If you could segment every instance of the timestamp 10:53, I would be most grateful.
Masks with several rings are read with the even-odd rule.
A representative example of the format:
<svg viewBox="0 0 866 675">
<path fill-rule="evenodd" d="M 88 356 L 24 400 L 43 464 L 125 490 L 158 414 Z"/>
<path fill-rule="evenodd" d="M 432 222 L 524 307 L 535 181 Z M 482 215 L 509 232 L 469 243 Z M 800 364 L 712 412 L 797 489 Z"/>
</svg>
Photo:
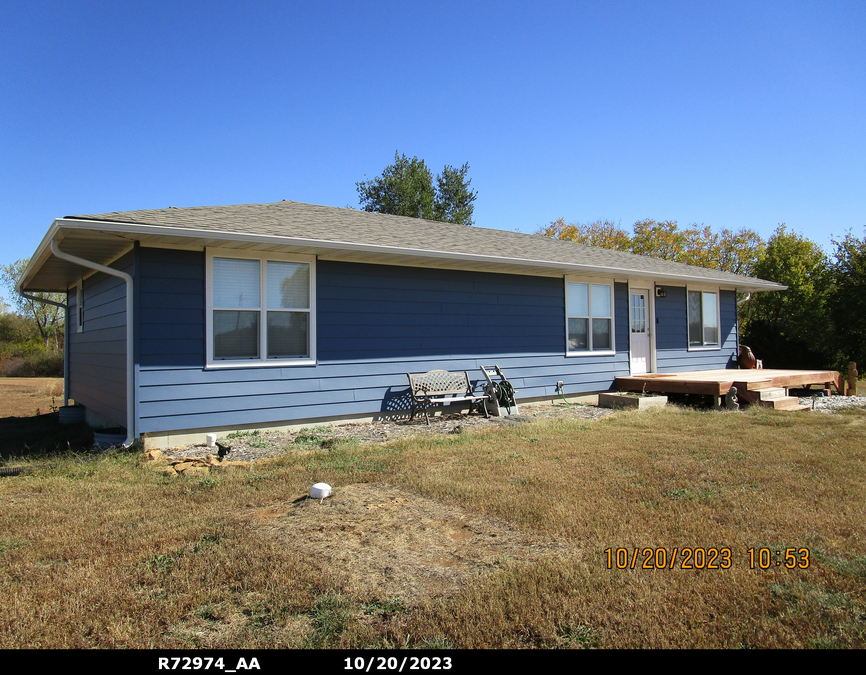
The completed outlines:
<svg viewBox="0 0 866 675">
<path fill-rule="evenodd" d="M 748 549 L 750 569 L 768 569 L 772 567 L 784 567 L 788 569 L 808 569 L 810 565 L 810 550 L 806 548 L 789 548 L 782 549 L 760 548 L 752 548 Z"/>
<path fill-rule="evenodd" d="M 669 550 L 663 547 L 628 548 L 605 549 L 607 569 L 641 569 L 724 570 L 731 569 L 734 559 L 731 548 L 677 547 Z M 762 547 L 747 549 L 749 568 L 765 570 L 774 567 L 792 569 L 809 569 L 811 561 L 809 548 L 779 547 Z"/>
</svg>

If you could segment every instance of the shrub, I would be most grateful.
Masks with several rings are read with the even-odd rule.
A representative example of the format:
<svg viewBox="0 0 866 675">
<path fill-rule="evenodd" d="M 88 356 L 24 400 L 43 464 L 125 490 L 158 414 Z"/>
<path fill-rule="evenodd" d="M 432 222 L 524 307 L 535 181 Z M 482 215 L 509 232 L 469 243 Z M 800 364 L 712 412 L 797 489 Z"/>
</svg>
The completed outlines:
<svg viewBox="0 0 866 675">
<path fill-rule="evenodd" d="M 7 377 L 63 377 L 64 372 L 62 352 L 32 353 L 25 356 L 0 357 L 0 376 Z"/>
</svg>

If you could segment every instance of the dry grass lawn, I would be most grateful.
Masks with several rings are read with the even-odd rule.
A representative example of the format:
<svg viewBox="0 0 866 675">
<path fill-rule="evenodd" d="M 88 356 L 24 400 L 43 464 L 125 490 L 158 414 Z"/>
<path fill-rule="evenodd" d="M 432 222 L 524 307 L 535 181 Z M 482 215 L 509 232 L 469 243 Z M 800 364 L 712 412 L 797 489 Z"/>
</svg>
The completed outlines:
<svg viewBox="0 0 866 675">
<path fill-rule="evenodd" d="M 0 417 L 26 417 L 52 412 L 63 404 L 63 378 L 22 378 L 0 377 Z"/>
<path fill-rule="evenodd" d="M 595 422 L 553 420 L 503 427 L 488 433 L 405 439 L 382 445 L 337 444 L 330 450 L 296 451 L 274 461 L 217 469 L 205 476 L 172 478 L 148 470 L 134 453 L 59 459 L 53 468 L 0 481 L 0 647 L 246 647 L 656 648 L 660 647 L 787 648 L 866 647 L 866 415 L 861 410 L 829 415 L 751 410 L 735 414 L 671 409 L 621 414 Z M 732 551 L 730 569 L 608 569 L 605 548 L 726 548 Z M 750 569 L 748 549 L 809 549 L 808 569 Z M 303 498 L 318 480 L 334 485 L 334 496 L 322 503 Z"/>
</svg>

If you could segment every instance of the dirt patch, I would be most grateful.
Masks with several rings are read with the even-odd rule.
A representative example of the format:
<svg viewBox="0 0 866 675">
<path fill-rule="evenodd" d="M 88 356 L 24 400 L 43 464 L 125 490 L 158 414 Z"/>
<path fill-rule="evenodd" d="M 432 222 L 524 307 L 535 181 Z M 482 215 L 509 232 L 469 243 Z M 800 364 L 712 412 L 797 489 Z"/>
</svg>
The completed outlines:
<svg viewBox="0 0 866 675">
<path fill-rule="evenodd" d="M 354 594 L 399 599 L 406 607 L 425 599 L 449 595 L 471 579 L 490 572 L 513 561 L 529 562 L 554 555 L 580 557 L 580 550 L 534 533 L 530 534 L 516 530 L 503 522 L 477 515 L 383 483 L 334 486 L 333 496 L 321 501 L 302 497 L 288 504 L 257 509 L 246 514 L 263 534 L 303 551 L 313 563 L 337 568 L 348 576 L 349 591 Z"/>
</svg>

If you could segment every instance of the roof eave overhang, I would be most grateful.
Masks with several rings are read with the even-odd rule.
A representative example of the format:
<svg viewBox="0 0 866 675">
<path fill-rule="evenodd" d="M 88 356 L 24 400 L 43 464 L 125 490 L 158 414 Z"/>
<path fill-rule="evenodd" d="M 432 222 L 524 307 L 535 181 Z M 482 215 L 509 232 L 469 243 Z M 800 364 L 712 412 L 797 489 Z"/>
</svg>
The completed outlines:
<svg viewBox="0 0 866 675">
<path fill-rule="evenodd" d="M 96 231 L 126 236 L 130 241 L 137 240 L 146 245 L 150 238 L 169 238 L 179 243 L 205 240 L 229 243 L 242 243 L 319 250 L 323 253 L 343 251 L 368 254 L 374 263 L 376 256 L 403 256 L 432 263 L 439 261 L 453 265 L 459 262 L 502 266 L 512 268 L 525 268 L 527 272 L 544 270 L 551 274 L 584 274 L 612 276 L 618 278 L 651 279 L 659 283 L 667 282 L 672 285 L 685 285 L 691 283 L 714 284 L 744 292 L 783 290 L 787 287 L 777 283 L 749 278 L 734 279 L 719 277 L 650 271 L 627 267 L 616 267 L 446 251 L 274 235 L 197 229 L 74 218 L 61 218 L 54 221 L 21 277 L 18 289 L 28 290 L 28 284 L 51 255 L 50 243 L 56 236 L 62 239 L 65 231 Z"/>
<path fill-rule="evenodd" d="M 41 241 L 34 254 L 30 259 L 19 279 L 16 286 L 16 291 L 20 293 L 23 291 L 29 290 L 28 283 L 45 262 L 51 255 L 50 244 L 58 232 L 60 219 L 55 219 L 48 231 Z"/>
</svg>

